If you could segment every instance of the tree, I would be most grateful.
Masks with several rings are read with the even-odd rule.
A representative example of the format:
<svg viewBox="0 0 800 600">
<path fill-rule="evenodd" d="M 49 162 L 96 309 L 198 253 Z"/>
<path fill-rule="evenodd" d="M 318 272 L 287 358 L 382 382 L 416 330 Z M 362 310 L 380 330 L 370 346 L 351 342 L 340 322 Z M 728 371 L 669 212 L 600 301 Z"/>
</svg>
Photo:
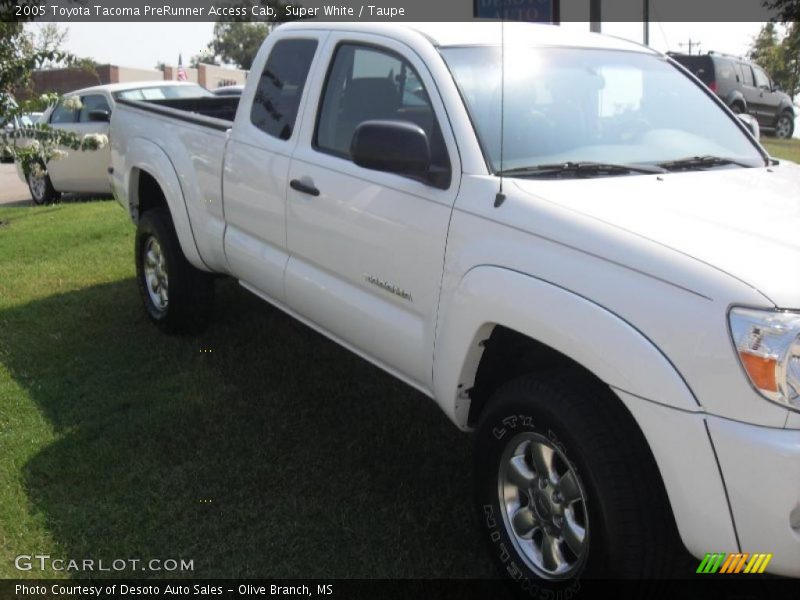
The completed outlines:
<svg viewBox="0 0 800 600">
<path fill-rule="evenodd" d="M 210 49 L 207 49 L 197 54 L 192 56 L 189 61 L 189 66 L 192 68 L 198 68 L 201 63 L 208 64 L 218 65 L 221 63 Z"/>
<path fill-rule="evenodd" d="M 748 55 L 753 60 L 769 72 L 774 81 L 778 83 L 791 97 L 800 93 L 800 26 L 797 22 L 786 24 L 785 33 L 781 34 L 775 24 L 770 22 L 764 25 L 758 35 L 754 40 Z"/>
<path fill-rule="evenodd" d="M 57 23 L 51 22 L 40 25 L 32 36 L 32 41 L 34 50 L 42 55 L 46 55 L 52 52 L 57 52 L 67 41 L 69 34 L 69 30 L 60 28 Z M 63 66 L 63 61 L 57 61 L 45 60 L 40 66 L 43 68 L 53 68 Z"/>
<path fill-rule="evenodd" d="M 213 57 L 218 57 L 224 63 L 232 63 L 242 69 L 249 70 L 260 46 L 269 32 L 269 24 L 261 22 L 219 22 L 215 24 L 213 38 L 208 47 Z"/>
<path fill-rule="evenodd" d="M 24 89 L 29 85 L 32 71 L 47 64 L 63 64 L 69 66 L 86 63 L 61 50 L 60 44 L 65 40 L 56 29 L 49 28 L 43 37 L 37 37 L 24 22 L 13 21 L 13 3 L 3 3 L 0 7 L 0 121 L 13 125 L 16 118 L 27 112 L 38 110 L 56 102 L 59 98 L 54 94 L 46 94 L 28 101 L 16 101 L 13 94 L 15 90 Z M 38 125 L 31 127 L 16 127 L 9 130 L 5 126 L 0 131 L 0 145 L 4 154 L 11 154 L 21 165 L 25 173 L 43 173 L 49 161 L 62 158 L 67 154 L 63 147 L 74 151 L 83 150 L 94 150 L 106 144 L 105 136 L 81 136 L 45 125 Z"/>
<path fill-rule="evenodd" d="M 763 0 L 762 5 L 769 9 L 777 11 L 777 20 L 786 23 L 800 21 L 800 0 Z"/>
<path fill-rule="evenodd" d="M 270 22 L 251 22 L 247 16 L 228 22 L 219 22 L 215 24 L 212 41 L 208 45 L 208 53 L 202 53 L 193 57 L 191 61 L 215 64 L 233 64 L 242 69 L 249 70 L 262 43 L 277 22 L 294 20 L 286 17 L 285 9 L 287 4 L 281 0 L 259 0 L 260 6 L 272 8 L 275 18 Z M 249 10 L 244 13 L 250 15 Z"/>
</svg>

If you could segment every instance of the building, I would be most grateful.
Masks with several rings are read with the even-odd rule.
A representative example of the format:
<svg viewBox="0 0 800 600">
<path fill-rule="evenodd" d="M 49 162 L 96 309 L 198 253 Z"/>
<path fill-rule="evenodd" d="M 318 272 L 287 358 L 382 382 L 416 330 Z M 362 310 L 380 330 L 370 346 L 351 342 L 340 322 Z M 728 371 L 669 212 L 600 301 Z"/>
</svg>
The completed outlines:
<svg viewBox="0 0 800 600">
<path fill-rule="evenodd" d="M 166 65 L 163 71 L 155 69 L 142 69 L 106 64 L 95 65 L 93 69 L 63 68 L 39 70 L 32 73 L 32 93 L 36 95 L 47 92 L 66 93 L 74 90 L 101 84 L 159 80 L 177 80 L 178 66 Z M 196 68 L 184 68 L 188 80 L 195 82 L 211 90 L 227 85 L 242 84 L 246 81 L 247 71 L 202 63 Z"/>
</svg>

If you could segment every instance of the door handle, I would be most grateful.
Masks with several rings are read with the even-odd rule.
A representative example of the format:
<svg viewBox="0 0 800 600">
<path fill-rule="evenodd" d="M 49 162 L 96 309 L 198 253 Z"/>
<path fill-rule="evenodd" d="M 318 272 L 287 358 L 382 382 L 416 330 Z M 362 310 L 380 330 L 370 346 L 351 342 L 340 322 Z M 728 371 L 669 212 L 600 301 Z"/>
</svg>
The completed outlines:
<svg viewBox="0 0 800 600">
<path fill-rule="evenodd" d="M 320 195 L 320 191 L 315 187 L 311 184 L 305 183 L 303 181 L 296 179 L 290 180 L 290 187 L 295 190 L 302 193 L 310 195 L 315 197 Z"/>
</svg>

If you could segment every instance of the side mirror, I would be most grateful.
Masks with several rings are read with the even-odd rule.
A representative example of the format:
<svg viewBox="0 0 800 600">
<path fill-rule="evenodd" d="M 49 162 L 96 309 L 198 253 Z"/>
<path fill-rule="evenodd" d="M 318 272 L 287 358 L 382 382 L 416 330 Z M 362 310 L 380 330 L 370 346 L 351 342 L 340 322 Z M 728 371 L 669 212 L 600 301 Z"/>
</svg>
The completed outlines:
<svg viewBox="0 0 800 600">
<path fill-rule="evenodd" d="M 782 86 L 777 82 L 773 82 L 772 90 L 778 92 L 779 92 L 783 91 Z"/>
<path fill-rule="evenodd" d="M 88 115 L 89 121 L 92 122 L 109 122 L 111 114 L 110 111 L 104 110 L 91 110 Z"/>
<path fill-rule="evenodd" d="M 406 121 L 382 120 L 363 121 L 356 128 L 352 138 L 350 151 L 354 163 L 364 168 L 403 175 L 428 182 L 431 163 L 431 155 L 429 141 L 423 129 L 416 124 Z"/>
<path fill-rule="evenodd" d="M 755 138 L 759 140 L 760 134 L 760 127 L 756 118 L 749 114 L 742 113 L 737 115 L 738 119 L 744 124 Z"/>
</svg>

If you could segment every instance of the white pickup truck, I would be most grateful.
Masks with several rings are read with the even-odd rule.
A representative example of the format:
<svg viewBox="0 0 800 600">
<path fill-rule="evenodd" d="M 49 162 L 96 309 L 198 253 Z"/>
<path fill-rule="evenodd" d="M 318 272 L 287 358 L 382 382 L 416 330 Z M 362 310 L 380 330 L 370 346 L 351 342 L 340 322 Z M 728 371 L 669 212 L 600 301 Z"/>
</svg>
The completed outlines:
<svg viewBox="0 0 800 600">
<path fill-rule="evenodd" d="M 525 585 L 594 575 L 656 577 L 668 574 L 683 546 L 700 559 L 708 553 L 750 554 L 746 569 L 800 577 L 800 166 L 770 158 L 745 126 L 704 85 L 666 56 L 620 39 L 526 24 L 334 24 L 302 22 L 280 26 L 263 43 L 241 97 L 151 102 L 119 101 L 111 122 L 113 190 L 137 226 L 135 263 L 143 301 L 150 318 L 167 332 L 201 328 L 213 297 L 213 274 L 222 274 L 434 399 L 458 428 L 475 432 L 476 508 L 489 545 L 502 570 Z"/>
</svg>

